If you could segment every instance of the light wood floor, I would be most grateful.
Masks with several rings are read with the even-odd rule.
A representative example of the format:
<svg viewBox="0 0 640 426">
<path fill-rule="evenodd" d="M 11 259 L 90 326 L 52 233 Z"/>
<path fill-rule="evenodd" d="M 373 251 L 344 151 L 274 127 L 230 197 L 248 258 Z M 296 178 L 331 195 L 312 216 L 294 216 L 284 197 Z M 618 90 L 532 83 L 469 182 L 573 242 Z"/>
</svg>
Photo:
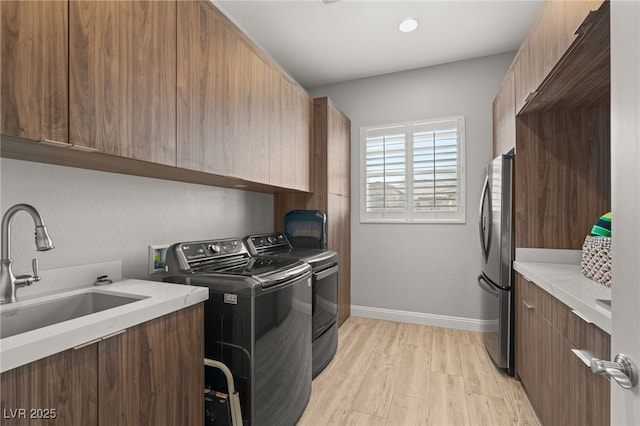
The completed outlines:
<svg viewBox="0 0 640 426">
<path fill-rule="evenodd" d="M 313 380 L 311 400 L 299 423 L 300 426 L 349 425 L 375 426 L 382 425 L 427 425 L 438 426 L 461 425 L 540 425 L 519 382 L 496 370 L 483 347 L 481 333 L 385 321 L 350 317 L 339 330 L 339 347 L 336 355 L 328 367 Z"/>
</svg>

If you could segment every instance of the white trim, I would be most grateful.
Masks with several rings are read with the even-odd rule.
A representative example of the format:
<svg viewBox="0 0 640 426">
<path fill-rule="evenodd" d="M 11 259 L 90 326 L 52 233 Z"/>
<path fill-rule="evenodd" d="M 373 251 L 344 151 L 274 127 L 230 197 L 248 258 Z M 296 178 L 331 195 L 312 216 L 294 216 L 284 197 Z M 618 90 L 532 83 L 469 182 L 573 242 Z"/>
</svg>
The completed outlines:
<svg viewBox="0 0 640 426">
<path fill-rule="evenodd" d="M 433 119 L 428 119 L 374 126 L 360 127 L 359 147 L 360 191 L 360 223 L 367 224 L 385 223 L 390 224 L 406 223 L 415 224 L 466 224 L 466 119 L 463 115 Z M 415 212 L 411 206 L 413 195 L 413 146 L 414 126 L 455 121 L 458 131 L 458 190 L 459 210 L 455 212 L 438 211 L 434 212 Z M 367 187 L 366 182 L 366 150 L 367 132 L 390 129 L 392 128 L 403 128 L 405 135 L 405 150 L 406 160 L 405 181 L 407 198 L 404 212 L 397 212 L 367 213 L 366 206 Z"/>
<path fill-rule="evenodd" d="M 495 328 L 494 320 L 484 320 L 423 313 L 406 311 L 351 305 L 351 316 L 393 321 L 414 324 L 448 328 L 478 332 L 490 332 L 492 328 Z"/>
</svg>

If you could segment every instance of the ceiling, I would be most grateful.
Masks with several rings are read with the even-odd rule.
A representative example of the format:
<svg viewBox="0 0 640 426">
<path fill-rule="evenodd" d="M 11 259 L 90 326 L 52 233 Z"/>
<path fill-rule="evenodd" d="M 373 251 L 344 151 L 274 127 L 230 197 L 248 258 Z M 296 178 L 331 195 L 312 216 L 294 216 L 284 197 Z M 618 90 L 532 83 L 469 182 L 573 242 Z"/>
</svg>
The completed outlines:
<svg viewBox="0 0 640 426">
<path fill-rule="evenodd" d="M 542 0 L 482 1 L 477 0 L 455 1 L 382 1 L 344 0 L 324 2 L 320 0 L 274 1 L 214 0 L 215 4 L 249 35 L 306 89 L 339 82 L 480 57 L 517 50 L 532 23 Z M 409 17 L 417 19 L 420 25 L 413 33 L 401 33 L 397 28 L 400 21 Z"/>
</svg>

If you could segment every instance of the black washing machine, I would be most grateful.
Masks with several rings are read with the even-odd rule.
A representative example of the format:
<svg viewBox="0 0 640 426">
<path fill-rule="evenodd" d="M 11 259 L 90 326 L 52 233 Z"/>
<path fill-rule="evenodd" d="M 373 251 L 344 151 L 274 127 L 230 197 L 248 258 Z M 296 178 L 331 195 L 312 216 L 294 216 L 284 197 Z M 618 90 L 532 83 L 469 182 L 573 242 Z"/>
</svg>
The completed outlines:
<svg viewBox="0 0 640 426">
<path fill-rule="evenodd" d="M 286 236 L 282 233 L 274 233 L 248 236 L 244 239 L 247 247 L 252 256 L 269 257 L 280 259 L 303 260 L 311 265 L 313 278 L 312 288 L 312 358 L 312 376 L 316 377 L 328 364 L 336 353 L 338 342 L 338 253 L 331 250 L 292 247 Z"/>
<path fill-rule="evenodd" d="M 209 298 L 205 303 L 205 357 L 223 362 L 231 371 L 239 395 L 244 425 L 295 425 L 306 408 L 311 394 L 311 367 L 312 359 L 311 344 L 312 288 L 311 267 L 305 262 L 287 258 L 251 257 L 241 239 L 222 239 L 172 244 L 167 253 L 164 281 L 205 287 L 209 287 Z"/>
</svg>

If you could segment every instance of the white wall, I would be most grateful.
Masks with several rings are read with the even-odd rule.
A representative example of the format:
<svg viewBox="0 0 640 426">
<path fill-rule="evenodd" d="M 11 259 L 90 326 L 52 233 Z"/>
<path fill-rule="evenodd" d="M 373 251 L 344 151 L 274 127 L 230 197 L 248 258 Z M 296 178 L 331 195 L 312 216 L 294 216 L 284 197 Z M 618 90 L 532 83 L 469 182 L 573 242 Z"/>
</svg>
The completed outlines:
<svg viewBox="0 0 640 426">
<path fill-rule="evenodd" d="M 42 215 L 56 247 L 50 252 L 35 252 L 33 222 L 28 214 L 21 212 L 16 215 L 11 229 L 14 272 L 19 273 L 31 272 L 31 258 L 37 255 L 41 269 L 47 269 L 122 259 L 124 277 L 148 279 L 147 272 L 148 245 L 212 238 L 241 237 L 253 233 L 273 231 L 273 195 L 176 182 L 71 168 L 1 158 L 0 163 L 1 189 L 0 199 L 2 214 L 15 203 L 28 203 L 34 205 Z"/>
<path fill-rule="evenodd" d="M 314 97 L 328 96 L 352 121 L 351 171 L 352 197 L 352 306 L 355 314 L 471 329 L 483 329 L 485 317 L 478 298 L 486 297 L 475 281 L 481 269 L 478 230 L 478 208 L 484 168 L 492 157 L 492 102 L 514 57 L 514 52 L 488 57 L 314 88 L 310 92 Z M 359 179 L 359 131 L 361 127 L 448 116 L 465 115 L 466 122 L 466 225 L 410 224 L 360 224 L 359 219 L 360 184 Z"/>
</svg>

